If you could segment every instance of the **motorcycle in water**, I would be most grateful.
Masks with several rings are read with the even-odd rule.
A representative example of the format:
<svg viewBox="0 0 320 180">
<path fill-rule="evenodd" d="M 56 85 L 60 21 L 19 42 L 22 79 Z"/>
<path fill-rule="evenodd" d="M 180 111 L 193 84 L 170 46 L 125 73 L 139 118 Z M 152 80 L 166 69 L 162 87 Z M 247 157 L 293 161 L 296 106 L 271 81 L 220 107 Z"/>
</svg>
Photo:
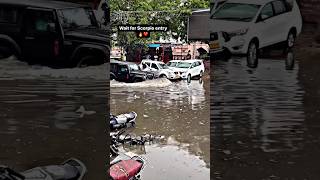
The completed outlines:
<svg viewBox="0 0 320 180">
<path fill-rule="evenodd" d="M 141 173 L 144 168 L 146 164 L 146 160 L 139 156 L 133 153 L 124 153 L 120 152 L 118 148 L 120 145 L 139 146 L 144 146 L 146 142 L 152 142 L 156 140 L 160 140 L 164 138 L 163 136 L 155 136 L 147 134 L 140 136 L 134 136 L 126 133 L 127 130 L 135 124 L 135 120 L 137 116 L 136 112 L 132 112 L 122 115 L 114 116 L 110 114 L 110 128 L 115 131 L 110 132 L 110 137 L 111 141 L 110 146 L 110 166 L 109 171 L 110 179 L 115 180 L 140 180 L 141 176 Z M 119 117 L 127 117 L 125 118 L 120 118 L 123 120 L 115 123 L 114 119 L 116 119 Z M 111 128 L 113 126 L 116 125 L 116 128 Z M 112 121 L 114 123 L 111 125 Z M 130 116 L 127 114 L 131 114 Z"/>
<path fill-rule="evenodd" d="M 40 167 L 36 167 L 25 171 L 20 173 L 13 170 L 9 168 L 4 166 L 0 167 L 0 180 L 82 180 L 87 170 L 85 165 L 79 160 L 74 158 L 72 158 L 59 165 L 52 165 Z"/>
<path fill-rule="evenodd" d="M 137 113 L 133 112 L 131 112 L 129 113 L 122 114 L 115 116 L 110 113 L 110 130 L 113 131 L 119 129 L 130 127 L 135 125 L 135 122 L 137 117 Z"/>
</svg>

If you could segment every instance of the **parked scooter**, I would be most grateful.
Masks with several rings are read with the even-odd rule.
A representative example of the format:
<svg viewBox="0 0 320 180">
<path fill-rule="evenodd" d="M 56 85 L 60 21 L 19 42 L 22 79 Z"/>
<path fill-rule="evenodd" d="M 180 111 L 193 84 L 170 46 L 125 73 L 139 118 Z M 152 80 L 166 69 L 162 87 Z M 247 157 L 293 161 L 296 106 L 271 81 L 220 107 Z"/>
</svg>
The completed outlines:
<svg viewBox="0 0 320 180">
<path fill-rule="evenodd" d="M 87 170 L 85 165 L 79 160 L 74 158 L 72 158 L 59 165 L 52 165 L 40 167 L 36 167 L 25 171 L 20 173 L 13 170 L 9 168 L 4 166 L 0 167 L 0 180 L 82 180 Z"/>
<path fill-rule="evenodd" d="M 130 127 L 135 125 L 136 117 L 137 119 L 137 114 L 134 112 L 129 112 L 131 113 L 122 114 L 115 116 L 110 113 L 110 130 L 113 131 L 118 129 Z"/>
<path fill-rule="evenodd" d="M 120 136 L 124 134 L 128 128 L 134 126 L 137 115 L 134 111 L 129 113 L 123 114 L 116 116 L 110 114 L 110 137 L 111 141 L 110 146 L 110 159 L 109 178 L 113 180 L 139 180 L 141 176 L 141 172 L 145 165 L 145 160 L 142 158 L 136 155 L 128 153 L 123 153 L 118 150 L 118 146 L 123 143 L 125 143 L 125 139 L 120 140 Z"/>
</svg>

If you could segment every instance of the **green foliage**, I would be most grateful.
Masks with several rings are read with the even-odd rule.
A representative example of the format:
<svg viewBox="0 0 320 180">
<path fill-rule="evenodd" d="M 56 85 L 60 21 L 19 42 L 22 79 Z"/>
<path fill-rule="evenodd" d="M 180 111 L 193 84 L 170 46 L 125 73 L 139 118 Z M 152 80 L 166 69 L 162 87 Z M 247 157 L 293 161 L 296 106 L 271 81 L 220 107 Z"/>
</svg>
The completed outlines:
<svg viewBox="0 0 320 180">
<path fill-rule="evenodd" d="M 170 28 L 168 33 L 160 32 L 152 32 L 150 39 L 138 39 L 135 33 L 127 32 L 122 32 L 118 33 L 118 41 L 120 46 L 123 46 L 140 43 L 144 44 L 148 41 L 154 41 L 159 40 L 160 36 L 166 37 L 170 36 L 176 39 L 180 38 L 185 41 L 187 33 L 187 23 L 188 17 L 194 9 L 209 8 L 209 0 L 110 0 L 111 14 L 122 11 L 130 11 L 128 18 L 128 24 L 148 24 L 166 25 Z M 113 26 L 113 31 L 116 32 L 116 26 L 122 24 L 122 22 L 116 21 L 112 24 Z M 152 11 L 163 11 L 165 12 L 153 13 L 149 12 Z"/>
</svg>

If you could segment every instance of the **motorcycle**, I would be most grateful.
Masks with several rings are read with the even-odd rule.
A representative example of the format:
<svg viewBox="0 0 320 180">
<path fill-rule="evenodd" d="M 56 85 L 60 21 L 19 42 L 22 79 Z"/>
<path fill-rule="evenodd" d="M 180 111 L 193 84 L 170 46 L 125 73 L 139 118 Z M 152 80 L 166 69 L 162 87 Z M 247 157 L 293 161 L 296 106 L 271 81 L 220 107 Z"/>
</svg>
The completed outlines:
<svg viewBox="0 0 320 180">
<path fill-rule="evenodd" d="M 0 169 L 0 180 L 82 180 L 87 170 L 85 165 L 79 160 L 74 158 L 72 158 L 59 165 L 52 165 L 40 167 L 36 167 L 25 171 L 20 173 L 13 170 L 5 166 L 1 166 Z"/>
<path fill-rule="evenodd" d="M 113 131 L 119 129 L 121 129 L 134 126 L 136 121 L 137 115 L 135 112 L 132 112 L 128 113 L 122 114 L 115 116 L 110 113 L 110 130 Z"/>
</svg>

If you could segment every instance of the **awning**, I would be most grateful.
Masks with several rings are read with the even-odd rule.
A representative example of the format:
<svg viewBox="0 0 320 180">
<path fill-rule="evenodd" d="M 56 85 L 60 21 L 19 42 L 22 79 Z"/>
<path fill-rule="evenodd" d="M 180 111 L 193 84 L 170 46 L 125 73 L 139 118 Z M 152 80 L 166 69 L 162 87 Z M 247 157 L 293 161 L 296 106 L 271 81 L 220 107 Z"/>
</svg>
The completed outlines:
<svg viewBox="0 0 320 180">
<path fill-rule="evenodd" d="M 160 46 L 160 44 L 148 44 L 148 47 L 153 48 L 161 47 Z"/>
</svg>

